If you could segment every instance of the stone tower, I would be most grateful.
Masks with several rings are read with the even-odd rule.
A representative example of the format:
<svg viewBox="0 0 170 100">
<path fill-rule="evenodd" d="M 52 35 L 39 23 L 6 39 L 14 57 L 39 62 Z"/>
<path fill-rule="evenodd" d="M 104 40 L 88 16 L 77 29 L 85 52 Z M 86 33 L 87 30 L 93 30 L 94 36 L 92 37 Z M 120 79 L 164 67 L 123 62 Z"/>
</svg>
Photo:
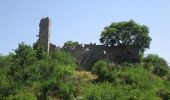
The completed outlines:
<svg viewBox="0 0 170 100">
<path fill-rule="evenodd" d="M 46 53 L 49 53 L 50 45 L 50 36 L 51 22 L 49 18 L 47 16 L 46 18 L 42 18 L 40 21 L 39 28 L 39 33 L 38 37 L 39 35 L 38 43 L 41 48 L 46 51 L 48 52 Z"/>
</svg>

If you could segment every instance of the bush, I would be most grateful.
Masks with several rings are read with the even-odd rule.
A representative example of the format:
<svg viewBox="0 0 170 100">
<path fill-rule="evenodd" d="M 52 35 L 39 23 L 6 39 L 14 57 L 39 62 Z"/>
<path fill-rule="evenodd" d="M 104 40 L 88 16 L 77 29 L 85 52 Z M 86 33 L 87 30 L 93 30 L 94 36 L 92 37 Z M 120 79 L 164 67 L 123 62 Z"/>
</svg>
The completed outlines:
<svg viewBox="0 0 170 100">
<path fill-rule="evenodd" d="M 153 73 L 161 77 L 166 76 L 164 75 L 168 75 L 169 71 L 170 70 L 166 67 L 162 66 L 161 67 L 159 66 L 155 66 L 153 69 Z"/>
<path fill-rule="evenodd" d="M 35 66 L 35 70 L 34 75 L 35 75 L 34 80 L 35 78 L 34 83 L 33 85 L 34 89 L 38 90 L 37 92 L 41 94 L 37 96 L 40 100 L 46 98 L 50 95 L 53 95 L 56 91 L 60 91 L 58 93 L 62 95 L 66 95 L 67 94 L 69 90 L 65 89 L 64 92 L 61 92 L 62 87 L 61 82 L 62 84 L 65 80 L 69 80 L 69 77 L 73 74 L 73 70 L 72 66 L 66 65 L 68 66 L 66 66 L 59 64 L 54 60 L 48 59 L 43 59 L 45 60 L 41 60 L 37 62 Z M 66 84 L 65 82 L 64 86 Z"/>
<path fill-rule="evenodd" d="M 116 86 L 108 82 L 103 82 L 105 83 L 93 84 L 88 85 L 90 86 L 84 87 L 84 91 L 82 97 L 83 99 L 81 100 L 157 100 L 157 98 L 151 91 L 147 90 L 148 91 L 144 91 L 142 90 L 141 92 L 141 89 L 136 87 L 132 85 L 133 86 L 129 85 L 118 85 Z"/>
<path fill-rule="evenodd" d="M 158 93 L 158 97 L 159 95 L 162 99 L 163 100 L 169 100 L 170 98 L 170 91 L 162 89 L 162 91 L 161 89 Z"/>
<path fill-rule="evenodd" d="M 100 60 L 96 62 L 92 68 L 92 72 L 98 75 L 99 75 L 100 78 L 105 78 L 109 72 L 109 63 L 108 62 L 103 60 Z"/>
<path fill-rule="evenodd" d="M 5 62 L 6 59 L 7 58 L 1 55 L 0 56 L 0 68 L 4 68 L 5 64 L 6 60 Z"/>
<path fill-rule="evenodd" d="M 112 100 L 116 99 L 115 93 L 116 91 L 114 87 L 110 83 L 106 82 L 107 83 L 95 84 L 90 84 L 89 87 L 88 87 L 85 89 L 84 90 L 83 98 L 86 100 Z"/>
<path fill-rule="evenodd" d="M 168 75 L 168 81 L 170 81 L 170 72 Z"/>
<path fill-rule="evenodd" d="M 156 100 L 161 98 L 164 100 L 169 99 L 170 83 L 169 79 L 170 81 L 170 75 L 167 68 L 166 62 L 158 57 L 145 58 L 145 64 L 139 64 L 123 63 L 119 65 L 117 64 L 110 63 L 104 60 L 97 61 L 92 68 L 92 72 L 95 73 L 94 75 L 86 71 L 82 72 L 78 71 L 75 71 L 76 66 L 75 62 L 75 58 L 70 54 L 66 52 L 61 50 L 57 50 L 57 51 L 48 55 L 43 54 L 37 57 L 37 51 L 33 49 L 29 46 L 22 43 L 15 51 L 15 53 L 7 56 L 0 56 L 0 65 L 2 66 L 0 69 L 0 99 L 11 100 L 33 100 L 37 99 L 41 100 L 45 99 L 49 100 L 53 99 L 66 100 L 74 100 L 72 99 L 83 100 L 114 100 L 112 99 L 121 100 Z M 151 72 L 144 69 L 143 65 L 149 66 L 153 66 L 153 72 L 161 77 L 167 75 L 167 77 L 161 78 L 152 74 Z M 98 77 L 99 81 L 97 79 Z"/>
<path fill-rule="evenodd" d="M 23 43 L 20 43 L 17 49 L 16 49 L 14 54 L 11 54 L 7 57 L 9 61 L 9 69 L 7 73 L 8 73 L 9 77 L 10 77 L 14 80 L 16 81 L 13 83 L 17 83 L 18 87 L 20 83 L 21 84 L 27 84 L 30 79 L 32 76 L 31 72 L 32 66 L 37 60 L 36 55 L 36 51 L 32 49 L 32 47 L 27 45 Z"/>
<path fill-rule="evenodd" d="M 76 62 L 76 58 L 74 57 L 69 53 L 62 50 L 58 50 L 51 55 L 51 59 L 57 63 L 59 65 L 61 65 L 68 66 L 68 65 L 73 67 L 76 68 L 77 67 L 75 63 Z"/>
<path fill-rule="evenodd" d="M 105 77 L 105 81 L 103 82 L 99 82 L 92 84 L 91 83 L 89 87 L 83 87 L 85 91 L 85 95 L 83 96 L 85 99 L 98 100 L 157 100 L 158 98 L 156 95 L 157 91 L 161 89 L 159 88 L 164 88 L 164 81 L 160 78 L 154 75 L 146 70 L 140 65 L 129 65 L 132 67 L 126 67 L 122 65 L 118 65 L 121 66 L 117 69 L 112 70 L 111 68 L 109 71 L 109 73 L 108 77 Z M 115 80 L 112 81 L 107 81 L 110 77 Z"/>
<path fill-rule="evenodd" d="M 3 100 L 3 98 L 9 96 L 7 95 L 13 94 L 15 90 L 14 89 L 13 85 L 11 83 L 12 80 L 9 79 L 7 75 L 6 70 L 0 69 L 0 100 Z"/>
<path fill-rule="evenodd" d="M 79 43 L 77 42 L 72 41 L 69 41 L 65 42 L 65 43 L 63 47 L 65 48 L 69 47 L 73 48 L 79 45 Z"/>
<path fill-rule="evenodd" d="M 153 71 L 152 72 L 157 75 L 161 77 L 162 77 L 168 74 L 170 69 L 169 68 L 168 64 L 165 59 L 162 58 L 157 55 L 151 54 L 147 55 L 143 60 L 143 61 L 145 65 L 153 66 Z"/>
<path fill-rule="evenodd" d="M 64 82 L 64 80 L 69 80 L 69 78 L 72 74 L 76 67 L 75 60 L 75 59 L 72 55 L 61 50 L 56 51 L 52 54 L 48 55 L 43 54 L 43 56 L 38 56 L 38 59 L 37 56 L 37 50 L 32 49 L 32 47 L 27 45 L 23 43 L 21 43 L 17 49 L 16 49 L 14 54 L 12 54 L 7 57 L 9 60 L 9 70 L 5 69 L 3 73 L 3 69 L 0 68 L 0 73 L 2 69 L 2 71 L 0 79 L 2 79 L 2 82 L 0 82 L 1 87 L 0 88 L 0 93 L 3 89 L 9 93 L 3 92 L 4 93 L 0 95 L 0 98 L 9 96 L 10 95 L 8 99 L 22 99 L 26 99 L 22 96 L 28 97 L 29 100 L 32 99 L 30 94 L 28 93 L 21 93 L 21 95 L 13 93 L 12 94 L 10 90 L 12 85 L 14 87 L 13 90 L 18 90 L 22 88 L 26 88 L 29 87 L 35 91 L 37 95 L 35 95 L 41 98 L 46 98 L 53 93 L 53 92 L 58 90 L 58 88 L 62 90 L 62 87 L 57 87 L 60 86 L 60 82 Z M 63 92 L 61 93 L 65 95 L 69 94 L 69 89 L 63 89 L 63 90 L 67 92 Z M 5 58 L 0 56 L 0 65 L 3 60 L 4 63 Z M 8 83 L 9 79 L 11 81 Z M 39 93 L 43 95 L 38 95 Z M 66 87 L 70 85 L 65 86 Z"/>
<path fill-rule="evenodd" d="M 8 100 L 37 100 L 36 96 L 34 96 L 31 92 L 25 91 L 21 91 L 15 95 L 11 95 L 8 97 L 4 99 Z"/>
<path fill-rule="evenodd" d="M 143 58 L 143 62 L 146 63 L 150 64 L 154 66 L 160 66 L 158 65 L 164 66 L 168 66 L 168 64 L 165 59 L 162 58 L 155 54 L 148 54 L 147 56 Z"/>
</svg>

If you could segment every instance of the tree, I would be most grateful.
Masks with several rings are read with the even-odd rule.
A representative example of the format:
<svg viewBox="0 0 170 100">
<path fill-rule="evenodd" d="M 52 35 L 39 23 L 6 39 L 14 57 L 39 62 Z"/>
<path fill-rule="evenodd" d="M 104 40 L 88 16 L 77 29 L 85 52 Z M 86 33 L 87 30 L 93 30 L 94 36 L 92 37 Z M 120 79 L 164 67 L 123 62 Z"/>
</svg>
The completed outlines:
<svg viewBox="0 0 170 100">
<path fill-rule="evenodd" d="M 70 47 L 75 47 L 79 45 L 79 43 L 77 42 L 72 41 L 69 41 L 65 42 L 65 43 L 63 47 L 67 47 L 65 48 Z"/>
<path fill-rule="evenodd" d="M 132 20 L 129 21 L 119 22 L 112 23 L 110 26 L 106 26 L 104 29 L 104 31 L 102 31 L 100 41 L 102 43 L 105 45 L 110 46 L 133 46 L 138 47 L 140 51 L 144 52 L 145 50 L 145 49 L 149 48 L 151 40 L 151 38 L 149 36 L 149 29 L 148 27 L 144 25 L 140 25 L 134 21 Z"/>
<path fill-rule="evenodd" d="M 37 51 L 36 52 L 36 56 L 38 60 L 40 60 L 47 57 L 47 52 L 44 50 L 43 49 L 38 43 L 39 42 L 35 42 L 33 45 L 33 50 Z"/>
<path fill-rule="evenodd" d="M 16 49 L 14 54 L 11 54 L 10 61 L 9 73 L 10 75 L 15 81 L 20 81 L 23 85 L 24 81 L 26 84 L 26 82 L 31 76 L 30 71 L 31 73 L 30 68 L 31 70 L 32 66 L 36 61 L 37 60 L 36 55 L 36 51 L 32 49 L 32 47 L 23 43 L 20 43 L 17 49 Z"/>
<path fill-rule="evenodd" d="M 143 61 L 144 63 L 150 65 L 148 66 L 153 66 L 153 73 L 162 77 L 169 74 L 170 70 L 167 62 L 164 58 L 162 58 L 155 54 L 148 54 L 144 59 L 143 57 Z"/>
</svg>

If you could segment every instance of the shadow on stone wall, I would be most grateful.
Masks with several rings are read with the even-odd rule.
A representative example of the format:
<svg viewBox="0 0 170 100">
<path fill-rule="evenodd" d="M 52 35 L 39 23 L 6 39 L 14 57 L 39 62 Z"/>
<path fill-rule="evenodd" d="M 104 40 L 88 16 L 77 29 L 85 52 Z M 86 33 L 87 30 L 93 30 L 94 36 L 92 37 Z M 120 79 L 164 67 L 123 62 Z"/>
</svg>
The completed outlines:
<svg viewBox="0 0 170 100">
<path fill-rule="evenodd" d="M 111 47 L 102 45 L 90 44 L 83 44 L 85 45 L 80 44 L 78 45 L 70 47 L 68 46 L 63 46 L 63 49 L 68 52 L 70 53 L 77 58 L 78 63 L 84 68 L 88 70 L 91 69 L 91 65 L 92 67 L 94 63 L 99 60 L 106 60 L 110 62 L 112 62 L 118 64 L 126 61 L 127 62 L 136 63 L 134 62 L 139 62 L 139 52 L 138 48 L 130 46 L 125 47 L 117 46 Z"/>
</svg>

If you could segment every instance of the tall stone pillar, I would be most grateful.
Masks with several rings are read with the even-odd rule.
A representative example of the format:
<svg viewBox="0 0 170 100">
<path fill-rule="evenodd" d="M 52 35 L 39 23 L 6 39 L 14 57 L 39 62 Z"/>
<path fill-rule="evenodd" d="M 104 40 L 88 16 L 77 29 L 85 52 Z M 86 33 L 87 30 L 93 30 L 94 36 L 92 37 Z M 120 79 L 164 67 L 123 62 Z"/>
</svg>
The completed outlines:
<svg viewBox="0 0 170 100">
<path fill-rule="evenodd" d="M 48 52 L 46 53 L 49 53 L 50 45 L 50 36 L 51 22 L 49 18 L 47 16 L 46 18 L 42 18 L 40 21 L 39 28 L 39 34 L 38 45 L 44 50 Z"/>
</svg>

